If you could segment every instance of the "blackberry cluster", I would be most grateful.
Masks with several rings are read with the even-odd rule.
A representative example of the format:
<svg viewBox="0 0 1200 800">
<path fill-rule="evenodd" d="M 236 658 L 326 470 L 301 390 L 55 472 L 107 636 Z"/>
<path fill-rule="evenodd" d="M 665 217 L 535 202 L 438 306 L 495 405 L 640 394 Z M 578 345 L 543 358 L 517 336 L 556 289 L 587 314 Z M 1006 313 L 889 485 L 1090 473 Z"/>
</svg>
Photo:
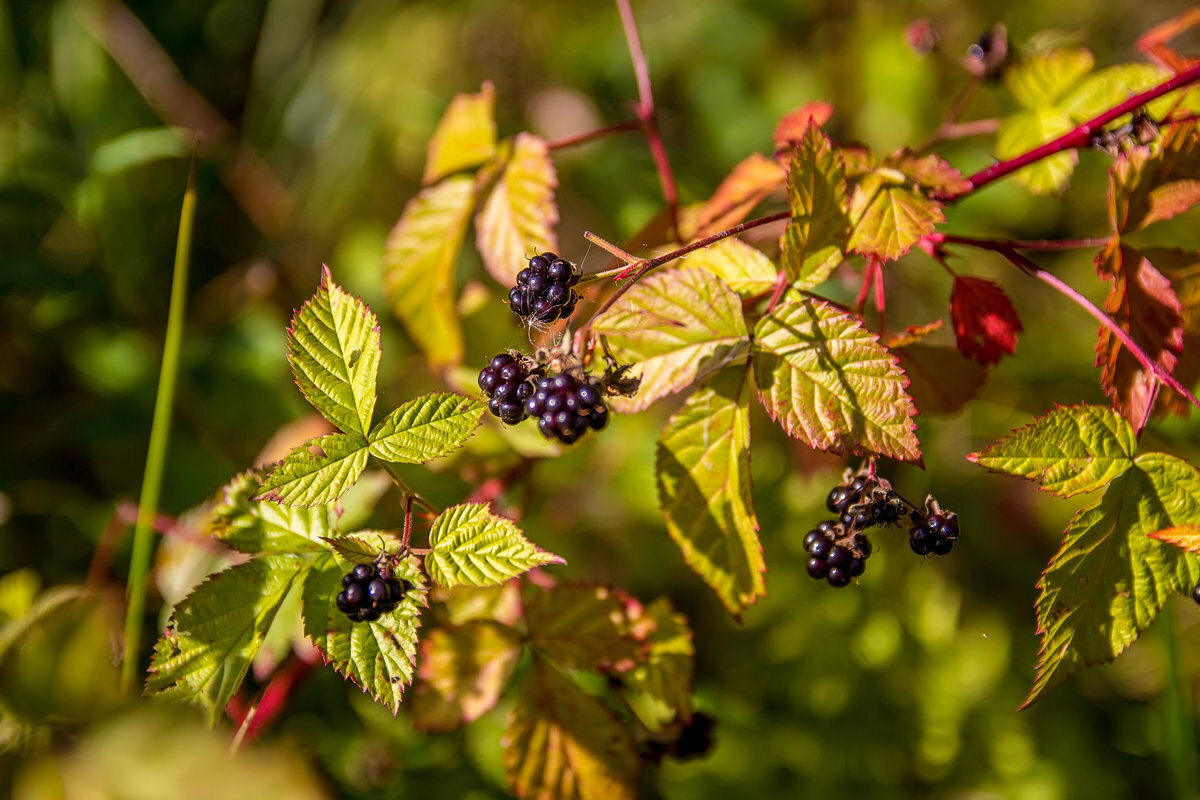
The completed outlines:
<svg viewBox="0 0 1200 800">
<path fill-rule="evenodd" d="M 573 288 L 578 282 L 580 277 L 571 264 L 550 251 L 530 258 L 528 267 L 520 271 L 516 277 L 517 285 L 510 291 L 508 299 L 511 309 L 521 318 L 545 324 L 571 317 L 580 296 Z"/>
<path fill-rule="evenodd" d="M 866 476 L 859 476 L 833 489 L 827 499 L 827 506 L 829 510 L 839 515 L 842 523 L 847 529 L 860 530 L 875 526 L 897 524 L 908 509 L 908 505 L 886 485 L 882 485 L 876 480 Z"/>
<path fill-rule="evenodd" d="M 564 444 L 572 444 L 589 429 L 600 430 L 607 424 L 608 410 L 602 400 L 598 386 L 591 382 L 582 382 L 569 374 L 563 373 L 553 377 L 543 377 L 536 384 L 525 402 L 524 411 L 527 415 L 538 419 L 539 430 L 547 438 L 556 438 Z"/>
<path fill-rule="evenodd" d="M 959 533 L 957 517 L 954 513 L 938 511 L 928 514 L 914 510 L 910 515 L 913 525 L 910 529 L 909 544 L 914 553 L 924 556 L 930 554 L 945 555 L 950 552 Z"/>
<path fill-rule="evenodd" d="M 509 353 L 500 353 L 479 373 L 478 384 L 489 400 L 489 412 L 511 426 L 526 419 L 525 402 L 534 392 L 534 385 L 530 373 L 522 362 Z"/>
<path fill-rule="evenodd" d="M 808 574 L 814 579 L 824 579 L 831 585 L 837 587 L 847 586 L 852 579 L 861 575 L 865 569 L 865 562 L 873 550 L 869 540 L 863 533 L 844 534 L 837 522 L 823 521 L 805 535 L 803 544 L 809 556 L 806 566 Z"/>
<path fill-rule="evenodd" d="M 336 606 L 353 622 L 370 622 L 376 620 L 383 614 L 393 611 L 413 586 L 410 582 L 396 578 L 391 565 L 385 563 L 377 566 L 373 564 L 358 564 L 342 578 L 343 589 L 336 598 Z"/>
</svg>

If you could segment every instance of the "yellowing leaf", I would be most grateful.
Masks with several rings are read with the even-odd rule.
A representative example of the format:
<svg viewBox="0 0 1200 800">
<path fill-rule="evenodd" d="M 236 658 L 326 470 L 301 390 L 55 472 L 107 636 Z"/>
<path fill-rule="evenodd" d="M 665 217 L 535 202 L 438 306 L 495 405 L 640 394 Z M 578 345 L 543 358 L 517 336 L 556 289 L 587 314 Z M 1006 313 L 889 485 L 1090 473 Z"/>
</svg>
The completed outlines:
<svg viewBox="0 0 1200 800">
<path fill-rule="evenodd" d="M 815 123 L 810 123 L 793 151 L 787 177 L 788 202 L 792 215 L 782 241 L 781 262 L 790 279 L 802 290 L 821 284 L 843 259 L 850 231 L 846 210 L 847 202 L 845 173 L 839 155 L 833 148 L 828 138 Z"/>
<path fill-rule="evenodd" d="M 460 585 L 483 586 L 500 584 L 537 566 L 566 563 L 562 558 L 539 548 L 528 541 L 512 521 L 490 513 L 486 504 L 468 503 L 449 507 L 435 519 L 429 535 L 430 550 L 425 560 L 425 566 L 432 581 L 447 587 Z"/>
<path fill-rule="evenodd" d="M 475 199 L 474 181 L 468 176 L 453 176 L 423 190 L 408 203 L 400 219 L 389 235 L 384 253 L 384 278 L 386 291 L 393 311 L 434 368 L 456 364 L 462 360 L 462 336 L 454 303 L 454 268 Z"/>
<path fill-rule="evenodd" d="M 687 718 L 691 709 L 691 702 L 694 650 L 691 630 L 684 615 L 675 612 L 667 598 L 659 598 L 649 605 L 633 623 L 637 626 L 642 620 L 654 623 L 654 629 L 646 639 L 647 647 L 646 661 L 622 676 L 623 681 L 632 688 L 652 696 L 674 711 L 676 716 Z"/>
<path fill-rule="evenodd" d="M 698 268 L 709 272 L 740 295 L 748 298 L 773 290 L 778 273 L 774 265 L 762 251 L 733 237 L 717 241 L 711 245 L 688 255 L 686 263 L 689 268 Z"/>
<path fill-rule="evenodd" d="M 1001 159 L 1008 159 L 1024 153 L 1050 141 L 1074 129 L 1074 124 L 1067 112 L 1051 107 L 1042 107 L 1008 116 L 1002 122 L 996 139 L 996 156 Z M 1074 149 L 1049 156 L 1014 173 L 1014 179 L 1034 194 L 1059 194 L 1065 189 L 1080 158 Z"/>
<path fill-rule="evenodd" d="M 554 228 L 558 220 L 558 211 L 554 201 L 554 190 L 557 185 L 555 169 L 545 142 L 532 134 L 519 133 L 513 142 L 511 155 L 500 178 L 479 211 L 476 220 L 476 245 L 490 274 L 503 286 L 509 287 L 515 284 L 516 274 L 527 265 L 527 258 L 541 252 L 558 250 Z"/>
<path fill-rule="evenodd" d="M 754 337 L 753 366 L 760 399 L 772 418 L 781 424 L 785 432 L 818 449 L 839 452 L 872 453 L 919 463 L 920 451 L 912 418 L 917 411 L 905 390 L 908 381 L 890 352 L 878 343 L 876 335 L 862 328 L 860 320 L 817 299 L 802 299 L 783 303 L 758 323 Z"/>
<path fill-rule="evenodd" d="M 512 674 L 523 647 L 520 635 L 511 628 L 488 621 L 475 621 L 459 627 L 437 628 L 428 632 L 421 640 L 418 678 L 411 701 L 414 727 L 426 731 L 448 731 L 475 720 L 494 706 Z"/>
<path fill-rule="evenodd" d="M 1155 86 L 1170 77 L 1170 71 L 1159 65 L 1144 63 L 1130 63 L 1111 66 L 1090 74 L 1056 104 L 1077 122 L 1082 123 L 1123 102 L 1132 96 Z M 1155 119 L 1162 119 L 1162 113 L 1169 109 L 1161 104 L 1161 100 L 1151 105 L 1160 105 L 1157 109 L 1151 107 L 1150 112 Z M 1173 92 L 1165 102 L 1172 103 L 1179 98 Z"/>
<path fill-rule="evenodd" d="M 627 293 L 611 308 L 592 320 L 593 332 L 607 337 L 619 361 L 635 363 L 634 373 L 641 376 L 640 393 L 630 400 L 613 402 L 614 407 L 624 411 L 642 410 L 658 399 L 704 380 L 729 365 L 744 360 L 749 350 L 749 339 L 738 295 L 716 277 L 701 269 L 670 270 L 649 275 Z"/>
<path fill-rule="evenodd" d="M 422 184 L 429 185 L 454 172 L 481 164 L 493 158 L 496 153 L 496 127 L 494 119 L 495 93 L 493 83 L 485 81 L 479 94 L 459 94 L 454 97 L 442 117 L 427 147 L 427 156 Z"/>
<path fill-rule="evenodd" d="M 338 434 L 332 434 L 311 440 L 293 450 L 273 468 L 255 498 L 273 500 L 288 506 L 310 507 L 334 502 L 355 483 L 365 467 L 368 457 L 367 442 L 357 437 Z"/>
<path fill-rule="evenodd" d="M 941 205 L 908 185 L 903 173 L 885 166 L 870 173 L 858 181 L 850 201 L 849 215 L 853 228 L 848 241 L 848 248 L 860 254 L 876 256 L 885 261 L 900 258 L 923 236 L 933 233 L 937 225 L 945 220 Z"/>
<path fill-rule="evenodd" d="M 1094 58 L 1088 50 L 1081 48 L 1065 48 L 1034 54 L 1017 62 L 1005 71 L 1004 78 L 1006 84 L 1017 100 L 1028 109 L 1035 109 L 1053 105 L 1085 76 L 1090 72 L 1094 64 Z"/>
<path fill-rule="evenodd" d="M 421 463 L 450 454 L 459 448 L 475 430 L 486 407 L 480 400 L 448 392 L 427 394 L 405 403 L 388 415 L 370 434 L 370 453 L 383 460 L 395 463 Z"/>
<path fill-rule="evenodd" d="M 709 584 L 734 616 L 765 594 L 765 566 L 751 495 L 748 401 L 751 389 L 748 368 L 723 371 L 704 389 L 693 395 L 669 420 L 659 440 L 656 457 L 659 502 L 665 517 L 669 534 L 682 551 L 686 563 Z"/>
<path fill-rule="evenodd" d="M 627 670 L 642 660 L 642 644 L 632 632 L 626 608 L 626 599 L 607 587 L 569 584 L 548 589 L 529 588 L 524 595 L 525 621 L 529 637 L 528 642 L 535 652 L 566 669 L 597 670 L 603 668 Z"/>
</svg>

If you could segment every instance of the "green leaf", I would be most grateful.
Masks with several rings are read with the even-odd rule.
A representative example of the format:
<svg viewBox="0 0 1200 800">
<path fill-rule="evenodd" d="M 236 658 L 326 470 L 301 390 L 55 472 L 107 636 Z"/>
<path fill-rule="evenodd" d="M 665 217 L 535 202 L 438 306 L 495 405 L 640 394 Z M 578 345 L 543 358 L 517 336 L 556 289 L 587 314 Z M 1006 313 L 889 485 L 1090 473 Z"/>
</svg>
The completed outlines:
<svg viewBox="0 0 1200 800">
<path fill-rule="evenodd" d="M 395 463 L 422 463 L 451 453 L 461 447 L 477 428 L 487 405 L 477 399 L 447 392 L 424 395 L 402 405 L 384 418 L 370 433 L 370 453 L 383 460 Z"/>
<path fill-rule="evenodd" d="M 383 551 L 382 546 L 373 546 L 363 539 L 363 535 L 371 533 L 368 531 L 359 531 L 359 535 L 330 537 L 324 540 L 341 560 L 353 565 L 374 563 Z"/>
<path fill-rule="evenodd" d="M 551 665 L 535 658 L 534 667 L 525 679 L 521 695 L 510 715 L 502 744 L 507 778 L 516 796 L 544 799 L 571 798 L 577 800 L 633 800 L 636 796 L 638 765 L 631 731 L 598 700 L 582 690 Z"/>
<path fill-rule="evenodd" d="M 1039 581 L 1040 595 L 1037 604 L 1039 633 L 1042 637 L 1035 681 L 1023 707 L 1029 706 L 1065 678 L 1090 665 L 1111 661 L 1123 652 L 1153 620 L 1171 594 L 1190 592 L 1200 578 L 1200 559 L 1148 536 L 1159 531 L 1200 524 L 1200 473 L 1185 461 L 1158 452 L 1137 457 L 1135 465 L 1110 482 L 1100 502 L 1079 512 L 1068 526 L 1063 543 Z"/>
<path fill-rule="evenodd" d="M 905 390 L 908 382 L 895 359 L 877 340 L 877 336 L 863 328 L 859 319 L 815 298 L 784 302 L 760 321 L 755 331 L 753 363 L 760 399 L 772 418 L 789 434 L 817 449 L 840 452 L 871 453 L 919 463 L 921 456 L 912 418 L 917 411 Z"/>
<path fill-rule="evenodd" d="M 765 567 L 751 495 L 749 410 L 748 404 L 751 388 L 748 368 L 721 372 L 707 388 L 696 393 L 670 418 L 659 439 L 655 460 L 659 503 L 666 519 L 668 533 L 680 548 L 687 564 L 710 585 L 734 616 L 765 594 Z"/>
<path fill-rule="evenodd" d="M 1132 96 L 1155 86 L 1170 76 L 1170 71 L 1159 65 L 1144 63 L 1130 63 L 1112 66 L 1089 75 L 1057 103 L 1058 107 L 1070 115 L 1075 122 L 1082 123 L 1123 102 Z M 1162 119 L 1162 114 L 1151 109 L 1151 115 L 1156 119 Z M 1169 102 L 1173 102 L 1179 97 L 1173 93 Z"/>
<path fill-rule="evenodd" d="M 937 225 L 945 220 L 940 203 L 925 196 L 908 184 L 907 176 L 891 167 L 883 167 L 870 172 L 858 181 L 850 201 L 849 214 L 853 227 L 847 246 L 856 253 L 876 256 L 885 261 L 900 258 L 923 236 L 933 233 Z"/>
<path fill-rule="evenodd" d="M 1066 497 L 1103 488 L 1132 466 L 1137 447 L 1136 435 L 1130 425 L 1111 408 L 1094 405 L 1057 407 L 1025 427 L 1014 431 L 980 452 L 968 455 L 968 459 L 991 471 L 1024 477 L 1039 483 L 1044 490 Z"/>
<path fill-rule="evenodd" d="M 495 157 L 497 132 L 494 118 L 495 90 L 491 81 L 485 81 L 479 94 L 460 93 L 454 97 L 442 117 L 427 147 L 427 156 L 422 184 L 429 185 L 452 173 L 481 164 Z"/>
<path fill-rule="evenodd" d="M 1081 48 L 1065 48 L 1034 54 L 1015 63 L 1004 74 L 1004 80 L 1016 100 L 1030 110 L 1053 105 L 1093 69 L 1095 59 L 1088 50 Z"/>
<path fill-rule="evenodd" d="M 1009 159 L 1033 149 L 1071 131 L 1075 124 L 1067 112 L 1051 107 L 1044 107 L 1014 114 L 1004 119 L 997 134 L 996 145 L 996 156 L 1001 159 Z M 1069 150 L 1049 156 L 1014 173 L 1015 180 L 1034 194 L 1060 194 L 1066 187 L 1079 160 L 1077 151 Z"/>
<path fill-rule="evenodd" d="M 463 349 L 462 335 L 455 305 L 454 269 L 475 200 L 475 186 L 471 176 L 452 176 L 423 190 L 408 203 L 401 217 L 387 239 L 384 256 L 384 274 L 385 286 L 391 307 L 414 341 L 424 352 L 431 366 L 438 367 L 460 363 Z"/>
<path fill-rule="evenodd" d="M 367 442 L 357 436 L 331 434 L 311 440 L 289 452 L 287 456 L 273 468 L 255 498 L 273 500 L 288 506 L 312 507 L 334 502 L 355 483 L 365 467 L 368 457 Z"/>
<path fill-rule="evenodd" d="M 521 636 L 511 628 L 490 621 L 475 621 L 459 627 L 437 628 L 426 634 L 421 642 L 418 678 L 411 701 L 414 726 L 421 730 L 437 732 L 448 731 L 475 720 L 494 707 L 512 674 L 523 648 Z"/>
<path fill-rule="evenodd" d="M 557 251 L 557 240 L 553 229 L 559 219 L 553 193 L 558 181 L 546 142 L 530 133 L 519 133 L 513 141 L 512 152 L 502 175 L 476 217 L 476 245 L 490 274 L 504 287 L 514 286 L 516 274 L 526 265 L 529 256 L 546 251 Z"/>
<path fill-rule="evenodd" d="M 425 566 L 432 581 L 447 587 L 460 585 L 487 586 L 502 583 L 535 567 L 546 564 L 566 564 L 562 558 L 532 545 L 511 520 L 491 514 L 486 504 L 467 503 L 449 507 L 435 519 L 429 535 L 430 551 L 425 560 Z"/>
<path fill-rule="evenodd" d="M 395 576 L 414 585 L 394 611 L 383 615 L 374 622 L 353 623 L 336 608 L 336 597 L 341 589 L 341 577 L 347 570 L 340 566 L 331 554 L 323 554 L 314 562 L 304 586 L 303 611 L 305 633 L 320 651 L 326 662 L 394 713 L 398 713 L 404 690 L 412 682 L 417 644 L 420 608 L 427 605 L 425 584 L 419 569 L 412 557 L 398 561 L 395 568 Z"/>
<path fill-rule="evenodd" d="M 772 291 L 778 274 L 774 265 L 762 251 L 735 238 L 727 238 L 687 255 L 688 268 L 699 268 L 713 275 L 743 297 L 750 297 Z"/>
<path fill-rule="evenodd" d="M 524 613 L 529 645 L 538 653 L 566 669 L 598 670 L 602 668 L 629 669 L 641 661 L 643 653 L 642 642 L 632 633 L 627 609 L 628 599 L 608 587 L 569 584 L 548 589 L 529 587 L 524 594 Z"/>
<path fill-rule="evenodd" d="M 645 608 L 640 617 L 634 621 L 635 626 L 645 621 L 653 622 L 654 629 L 646 639 L 648 648 L 645 661 L 621 677 L 626 684 L 657 699 L 673 710 L 677 716 L 685 717 L 690 713 L 691 703 L 694 650 L 691 631 L 684 616 L 675 612 L 667 598 L 659 598 Z"/>
<path fill-rule="evenodd" d="M 210 725 L 214 724 L 240 685 L 290 587 L 304 569 L 304 559 L 289 555 L 269 555 L 255 558 L 212 576 L 193 591 L 173 612 L 169 628 L 156 645 L 147 682 L 148 691 L 186 700 L 202 706 Z"/>
<path fill-rule="evenodd" d="M 227 546 L 244 553 L 297 553 L 314 552 L 325 549 L 320 540 L 332 535 L 337 515 L 332 509 L 322 506 L 310 509 L 289 507 L 268 501 L 257 501 L 251 499 L 260 489 L 264 476 L 262 470 L 250 470 L 237 476 L 224 487 L 213 513 L 212 534 Z"/>
<path fill-rule="evenodd" d="M 787 177 L 788 202 L 792 215 L 782 241 L 781 262 L 789 277 L 799 289 L 807 289 L 822 283 L 843 259 L 850 231 L 846 210 L 847 202 L 846 180 L 842 162 L 825 134 L 815 122 L 810 122 L 793 152 Z"/>
<path fill-rule="evenodd" d="M 370 428 L 376 399 L 376 379 L 380 355 L 380 330 L 376 317 L 361 301 L 346 293 L 333 281 L 328 267 L 323 267 L 321 284 L 316 294 L 297 311 L 288 330 L 288 359 L 297 384 L 308 401 L 324 416 L 345 433 L 365 435 Z"/>
<path fill-rule="evenodd" d="M 638 395 L 628 401 L 612 403 L 616 407 L 629 412 L 643 410 L 656 400 L 705 380 L 725 367 L 744 360 L 749 350 L 749 339 L 738 295 L 719 279 L 701 269 L 668 270 L 647 276 L 610 309 L 592 320 L 593 333 L 607 336 L 618 361 L 635 363 L 635 372 L 640 372 L 641 384 Z"/>
</svg>

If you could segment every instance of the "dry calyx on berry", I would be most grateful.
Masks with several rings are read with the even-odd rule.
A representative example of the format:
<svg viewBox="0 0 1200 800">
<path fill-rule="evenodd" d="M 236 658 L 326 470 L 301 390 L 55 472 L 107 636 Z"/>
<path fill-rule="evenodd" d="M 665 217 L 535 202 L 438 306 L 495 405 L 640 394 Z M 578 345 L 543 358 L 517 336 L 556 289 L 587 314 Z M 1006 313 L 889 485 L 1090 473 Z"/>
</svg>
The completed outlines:
<svg viewBox="0 0 1200 800">
<path fill-rule="evenodd" d="M 341 579 L 343 588 L 336 598 L 336 606 L 353 622 L 369 622 L 377 620 L 383 614 L 393 611 L 414 586 L 408 581 L 397 578 L 390 563 L 385 561 L 370 564 L 364 563 L 358 564 Z"/>
<path fill-rule="evenodd" d="M 515 287 L 510 290 L 508 298 L 509 304 L 514 313 L 525 320 L 545 324 L 570 317 L 580 297 L 573 287 L 577 285 L 581 274 L 574 265 L 551 252 L 536 255 L 529 259 L 528 266 L 517 274 Z"/>
</svg>

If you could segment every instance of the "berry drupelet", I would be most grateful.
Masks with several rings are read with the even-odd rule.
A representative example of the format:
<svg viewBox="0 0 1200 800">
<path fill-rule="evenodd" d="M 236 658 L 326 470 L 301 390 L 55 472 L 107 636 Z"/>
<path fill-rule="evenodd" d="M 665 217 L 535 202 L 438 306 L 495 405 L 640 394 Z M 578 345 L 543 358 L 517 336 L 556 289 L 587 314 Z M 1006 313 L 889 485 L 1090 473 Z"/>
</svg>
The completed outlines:
<svg viewBox="0 0 1200 800">
<path fill-rule="evenodd" d="M 391 565 L 385 563 L 377 566 L 373 564 L 358 564 L 342 578 L 343 589 L 336 598 L 336 606 L 353 622 L 369 622 L 377 620 L 383 614 L 393 611 L 413 587 L 410 582 L 396 578 Z"/>
<path fill-rule="evenodd" d="M 489 411 L 505 423 L 511 425 L 519 423 L 526 418 L 525 401 L 534 393 L 534 384 L 530 373 L 525 364 L 509 353 L 499 353 L 478 375 L 478 384 L 489 400 Z"/>
<path fill-rule="evenodd" d="M 563 373 L 552 377 L 543 377 L 535 385 L 532 393 L 525 402 L 524 411 L 529 416 L 537 418 L 539 430 L 547 438 L 556 439 L 565 444 L 572 444 L 589 429 L 599 430 L 607 424 L 608 410 L 602 400 L 598 386 L 590 382 L 582 382 L 569 374 Z"/>
<path fill-rule="evenodd" d="M 513 312 L 523 319 L 545 324 L 570 317 L 580 297 L 573 287 L 579 283 L 580 275 L 570 263 L 549 252 L 530 257 L 528 267 L 520 271 L 516 278 L 516 286 L 510 290 L 508 300 Z"/>
<path fill-rule="evenodd" d="M 945 555 L 950 552 L 959 533 L 957 517 L 953 512 L 939 512 L 926 515 L 914 510 L 910 516 L 914 524 L 910 529 L 909 544 L 914 553 L 924 556 L 930 554 Z"/>
</svg>

